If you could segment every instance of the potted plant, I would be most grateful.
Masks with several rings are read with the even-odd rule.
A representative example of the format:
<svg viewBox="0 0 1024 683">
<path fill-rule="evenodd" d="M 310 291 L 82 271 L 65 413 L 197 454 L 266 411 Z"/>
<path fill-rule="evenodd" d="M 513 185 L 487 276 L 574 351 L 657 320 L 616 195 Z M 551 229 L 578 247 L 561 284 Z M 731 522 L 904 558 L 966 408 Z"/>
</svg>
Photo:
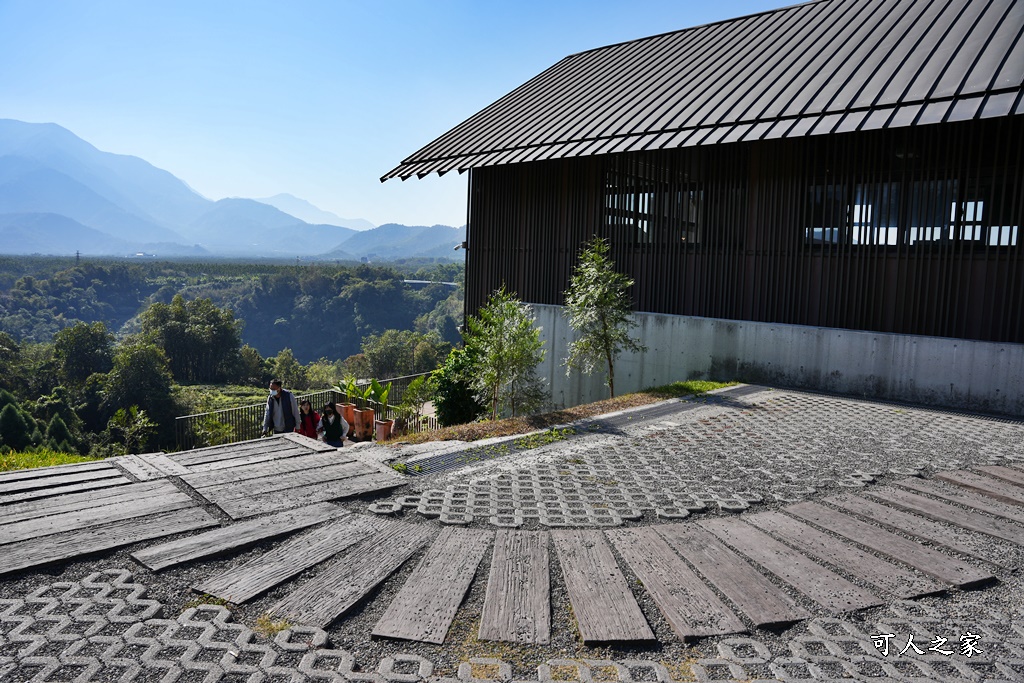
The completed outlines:
<svg viewBox="0 0 1024 683">
<path fill-rule="evenodd" d="M 388 400 L 392 386 L 390 382 L 385 385 L 381 385 L 376 379 L 372 379 L 369 387 L 371 398 L 379 406 L 382 419 L 375 420 L 375 425 L 376 437 L 378 441 L 382 441 L 388 438 L 391 434 L 394 424 L 394 420 L 388 418 L 389 407 Z"/>
<path fill-rule="evenodd" d="M 354 431 L 356 422 L 355 415 L 356 405 L 353 399 L 361 395 L 355 376 L 350 376 L 345 379 L 341 385 L 334 386 L 333 390 L 346 396 L 346 402 L 339 404 L 342 416 Z"/>
<path fill-rule="evenodd" d="M 375 412 L 373 408 L 369 406 L 369 402 L 373 400 L 372 390 L 370 384 L 363 387 L 355 387 L 354 397 L 358 399 L 363 407 L 354 409 L 354 420 L 352 429 L 358 441 L 368 441 L 373 439 L 374 428 Z"/>
</svg>

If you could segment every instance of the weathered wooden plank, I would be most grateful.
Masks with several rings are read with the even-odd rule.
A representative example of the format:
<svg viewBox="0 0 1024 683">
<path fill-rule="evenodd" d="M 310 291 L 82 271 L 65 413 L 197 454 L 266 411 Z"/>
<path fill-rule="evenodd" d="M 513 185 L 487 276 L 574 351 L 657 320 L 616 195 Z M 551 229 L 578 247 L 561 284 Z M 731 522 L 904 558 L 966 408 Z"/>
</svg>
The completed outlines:
<svg viewBox="0 0 1024 683">
<path fill-rule="evenodd" d="M 273 550 L 239 566 L 210 578 L 193 587 L 196 591 L 216 596 L 237 604 L 245 602 L 309 568 L 326 560 L 363 540 L 377 531 L 379 518 L 373 518 L 362 515 L 349 515 L 290 539 Z"/>
<path fill-rule="evenodd" d="M 40 538 L 35 538 L 5 546 L 0 554 L 0 574 L 8 573 L 127 545 L 137 542 L 217 525 L 218 521 L 198 506 L 179 510 L 111 523 L 101 526 L 60 533 Z"/>
<path fill-rule="evenodd" d="M 195 489 L 205 497 L 226 500 L 239 497 L 246 497 L 327 481 L 342 479 L 369 471 L 364 465 L 351 460 L 326 463 L 320 462 L 318 455 L 316 461 L 309 458 L 295 458 L 295 464 L 303 466 L 299 469 L 283 472 L 271 472 L 257 478 L 245 478 L 220 484 Z"/>
<path fill-rule="evenodd" d="M 316 439 L 312 439 L 301 434 L 295 433 L 283 434 L 285 439 L 314 452 L 336 452 L 336 448 Z"/>
<path fill-rule="evenodd" d="M 978 492 L 1000 501 L 1015 505 L 1024 506 L 1024 489 L 998 479 L 964 471 L 938 472 L 933 478 Z"/>
<path fill-rule="evenodd" d="M 131 554 L 134 559 L 153 571 L 242 548 L 253 543 L 351 514 L 344 509 L 329 503 L 322 503 L 235 524 L 144 549 Z"/>
<path fill-rule="evenodd" d="M 548 542 L 548 533 L 541 532 L 500 530 L 496 536 L 479 630 L 479 640 L 487 640 L 548 645 L 550 641 L 550 588 Z"/>
<path fill-rule="evenodd" d="M 924 480 L 914 477 L 910 477 L 896 482 L 901 487 L 910 489 L 914 491 L 935 496 L 944 500 L 976 509 L 1012 521 L 1024 521 L 1024 511 L 1018 506 L 1001 502 L 979 493 L 953 485 L 931 480 Z"/>
<path fill-rule="evenodd" d="M 187 466 L 260 452 L 265 453 L 272 452 L 276 449 L 288 448 L 294 445 L 279 439 L 265 438 L 201 448 L 173 454 L 173 458 L 180 464 Z"/>
<path fill-rule="evenodd" d="M 584 643 L 653 640 L 654 635 L 618 567 L 608 545 L 599 531 L 565 531 L 551 532 L 562 569 L 574 615 Z"/>
<path fill-rule="evenodd" d="M 717 518 L 700 521 L 699 525 L 709 531 L 777 577 L 827 609 L 839 612 L 851 611 L 879 605 L 883 602 L 877 596 L 818 564 L 803 554 L 792 549 L 751 526 L 736 519 Z"/>
<path fill-rule="evenodd" d="M 915 494 L 895 489 L 882 489 L 871 492 L 874 497 L 912 512 L 968 530 L 978 532 L 1019 545 L 1024 546 L 1024 526 L 1014 522 L 970 510 L 965 510 L 953 505 Z"/>
<path fill-rule="evenodd" d="M 138 479 L 144 481 L 188 474 L 189 470 L 170 459 L 162 453 L 152 453 L 146 454 L 121 456 L 111 459 L 112 463 Z"/>
<path fill-rule="evenodd" d="M 448 527 L 442 531 L 373 629 L 373 636 L 442 644 L 494 532 L 474 529 L 459 529 Z"/>
<path fill-rule="evenodd" d="M 56 497 L 62 497 L 70 493 L 103 490 L 131 484 L 130 480 L 122 476 L 112 478 L 86 481 L 81 483 L 32 490 L 9 494 L 0 494 L 0 506 L 4 506 L 32 501 L 36 501 Z"/>
<path fill-rule="evenodd" d="M 744 521 L 772 534 L 810 556 L 838 567 L 876 587 L 903 599 L 944 592 L 946 587 L 915 572 L 881 559 L 846 542 L 778 512 L 763 512 L 742 517 Z"/>
<path fill-rule="evenodd" d="M 628 530 L 606 532 L 612 543 L 654 601 L 676 635 L 684 642 L 702 637 L 747 632 L 745 625 L 682 560 L 652 527 L 642 527 Z"/>
<path fill-rule="evenodd" d="M 381 520 L 379 531 L 329 562 L 311 579 L 270 608 L 269 613 L 299 623 L 325 627 L 350 608 L 397 569 L 416 552 L 430 541 L 433 533 L 427 526 L 410 524 L 389 520 Z"/>
<path fill-rule="evenodd" d="M 46 477 L 107 469 L 111 468 L 110 459 L 87 462 L 14 470 L 0 473 L 0 484 L 18 480 Z"/>
<path fill-rule="evenodd" d="M 270 493 L 249 498 L 236 498 L 226 501 L 212 500 L 233 519 L 238 519 L 271 512 L 303 506 L 318 502 L 360 495 L 375 491 L 399 487 L 408 483 L 397 474 L 393 477 L 377 472 L 373 472 L 364 475 Z"/>
<path fill-rule="evenodd" d="M 122 477 L 121 472 L 114 467 L 108 466 L 107 468 L 54 476 L 15 480 L 0 484 L 0 495 L 18 493 L 36 489 L 52 488 L 64 485 L 111 478 Z"/>
<path fill-rule="evenodd" d="M 5 524 L 43 517 L 50 515 L 102 506 L 132 502 L 142 496 L 150 495 L 151 492 L 165 490 L 166 481 L 154 481 L 106 488 L 44 498 L 7 505 L 0 507 L 0 524 Z"/>
<path fill-rule="evenodd" d="M 310 450 L 297 447 L 271 452 L 258 452 L 248 456 L 211 461 L 188 466 L 189 471 L 194 473 L 205 472 L 211 472 L 223 470 L 235 470 L 262 463 L 277 462 L 284 462 L 293 458 L 306 456 L 310 455 Z"/>
<path fill-rule="evenodd" d="M 191 473 L 182 476 L 183 480 L 197 490 L 201 490 L 233 483 L 293 472 L 345 462 L 350 459 L 341 459 L 325 454 L 312 454 L 305 452 L 289 458 L 258 461 L 236 467 L 205 470 L 194 469 Z"/>
<path fill-rule="evenodd" d="M 779 626 L 808 618 L 810 614 L 797 604 L 791 597 L 770 581 L 742 557 L 727 547 L 716 537 L 706 530 L 692 524 L 665 524 L 653 527 L 675 551 L 689 562 L 759 628 Z"/>
<path fill-rule="evenodd" d="M 0 526 L 0 544 L 8 544 L 67 531 L 72 531 L 119 521 L 196 506 L 195 502 L 186 494 L 176 491 L 168 491 L 150 492 L 135 501 L 66 512 L 35 519 L 31 519 Z"/>
<path fill-rule="evenodd" d="M 812 502 L 803 502 L 785 507 L 784 511 L 914 567 L 926 574 L 951 585 L 965 588 L 988 582 L 995 578 L 992 574 L 953 557 L 867 523 Z"/>
<path fill-rule="evenodd" d="M 977 468 L 978 471 L 988 475 L 1010 483 L 1020 487 L 1024 487 L 1024 471 L 1003 466 L 982 466 Z"/>
<path fill-rule="evenodd" d="M 861 496 L 848 493 L 826 498 L 826 502 L 842 508 L 847 511 L 870 519 L 893 529 L 899 530 L 923 539 L 932 544 L 942 546 L 968 556 L 974 557 L 999 566 L 1007 566 L 1005 558 L 998 556 L 987 548 L 984 544 L 973 542 L 971 538 L 965 538 L 956 527 L 949 526 L 927 518 L 869 500 Z M 882 488 L 875 491 L 893 490 Z"/>
</svg>

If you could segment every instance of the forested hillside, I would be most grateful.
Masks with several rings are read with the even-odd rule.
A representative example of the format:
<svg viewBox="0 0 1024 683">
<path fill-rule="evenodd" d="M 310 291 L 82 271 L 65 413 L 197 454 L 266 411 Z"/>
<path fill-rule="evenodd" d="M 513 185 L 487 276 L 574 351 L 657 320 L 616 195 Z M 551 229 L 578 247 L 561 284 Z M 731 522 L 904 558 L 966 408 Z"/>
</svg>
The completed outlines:
<svg viewBox="0 0 1024 683">
<path fill-rule="evenodd" d="M 79 322 L 101 322 L 117 336 L 140 330 L 140 314 L 153 303 L 169 304 L 177 293 L 189 300 L 208 298 L 216 307 L 229 309 L 241 323 L 241 340 L 267 358 L 288 347 L 302 364 L 321 358 L 342 359 L 359 352 L 362 338 L 390 329 L 411 330 L 434 331 L 446 341 L 456 342 L 461 306 L 461 293 L 442 283 L 462 280 L 462 264 L 411 264 L 343 266 L 327 265 L 291 266 L 213 261 L 196 263 L 110 261 L 20 257 L 0 259 L 0 329 L 19 342 L 49 342 L 58 331 Z M 403 279 L 434 280 L 439 283 L 414 288 L 403 283 Z"/>
</svg>

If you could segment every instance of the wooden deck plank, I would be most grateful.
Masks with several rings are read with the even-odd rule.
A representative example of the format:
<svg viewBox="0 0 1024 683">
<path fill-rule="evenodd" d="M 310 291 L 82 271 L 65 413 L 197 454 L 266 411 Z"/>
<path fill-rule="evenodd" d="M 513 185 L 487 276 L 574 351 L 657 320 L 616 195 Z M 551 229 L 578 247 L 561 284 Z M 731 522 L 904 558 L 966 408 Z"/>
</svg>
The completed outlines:
<svg viewBox="0 0 1024 683">
<path fill-rule="evenodd" d="M 946 587 L 918 573 L 879 558 L 835 537 L 820 531 L 804 523 L 777 512 L 763 512 L 742 517 L 744 521 L 772 534 L 806 554 L 819 560 L 840 568 L 874 586 L 901 599 L 907 599 L 944 592 Z"/>
<path fill-rule="evenodd" d="M 111 549 L 142 541 L 218 525 L 217 520 L 197 506 L 165 513 L 150 515 L 142 518 L 125 520 L 101 526 L 60 533 L 40 538 L 35 538 L 5 546 L 0 554 L 0 574 L 8 573 Z"/>
<path fill-rule="evenodd" d="M 274 492 L 249 498 L 237 498 L 226 501 L 212 501 L 234 519 L 240 519 L 261 514 L 308 505 L 313 503 L 344 498 L 405 485 L 408 483 L 397 474 L 393 477 L 379 472 L 372 472 L 360 476 Z"/>
<path fill-rule="evenodd" d="M 186 494 L 175 490 L 169 491 L 168 490 L 146 492 L 141 498 L 128 502 L 103 505 L 82 510 L 77 510 L 6 524 L 0 527 L 0 546 L 29 539 L 47 536 L 62 532 L 78 530 L 124 520 L 196 506 L 195 501 Z"/>
<path fill-rule="evenodd" d="M 118 477 L 122 476 L 121 472 L 112 465 L 106 468 L 53 476 L 22 479 L 0 483 L 0 495 L 22 493 L 30 490 L 52 488 L 68 484 L 72 484 Z"/>
<path fill-rule="evenodd" d="M 758 628 L 781 626 L 808 618 L 810 614 L 801 607 L 786 593 L 770 581 L 742 557 L 727 547 L 715 536 L 705 529 L 692 524 L 664 524 L 653 527 L 675 551 L 688 561 L 741 611 Z"/>
<path fill-rule="evenodd" d="M 550 644 L 550 590 L 548 534 L 544 532 L 499 530 L 496 536 L 478 635 L 480 640 L 485 640 L 535 644 Z"/>
<path fill-rule="evenodd" d="M 215 596 L 236 604 L 241 604 L 358 543 L 376 532 L 378 519 L 362 515 L 349 515 L 289 539 L 274 549 L 248 562 L 212 577 L 192 587 L 197 591 Z"/>
<path fill-rule="evenodd" d="M 262 540 L 269 539 L 329 520 L 347 516 L 350 512 L 330 503 L 320 503 L 313 505 L 231 525 L 135 552 L 131 556 L 141 564 L 154 571 L 238 549 Z"/>
<path fill-rule="evenodd" d="M 336 452 L 336 448 L 316 439 L 312 439 L 301 434 L 295 433 L 288 433 L 283 435 L 283 438 L 305 448 L 309 449 L 314 452 Z"/>
<path fill-rule="evenodd" d="M 234 470 L 268 462 L 284 462 L 294 458 L 306 456 L 311 454 L 308 449 L 296 447 L 272 452 L 259 452 L 242 457 L 222 459 L 189 466 L 188 470 L 193 473 L 210 472 L 225 470 Z"/>
<path fill-rule="evenodd" d="M 991 581 L 995 578 L 992 574 L 950 556 L 888 531 L 812 502 L 802 502 L 783 508 L 786 512 L 909 565 L 938 580 L 960 588 L 966 588 Z"/>
<path fill-rule="evenodd" d="M 737 519 L 718 518 L 699 521 L 700 525 L 780 579 L 827 609 L 838 612 L 851 611 L 884 604 L 877 596 L 818 564 L 803 554 L 790 548 L 757 529 Z"/>
<path fill-rule="evenodd" d="M 600 531 L 559 531 L 551 532 L 576 620 L 584 643 L 654 640 L 654 635 L 617 565 L 608 545 Z"/>
<path fill-rule="evenodd" d="M 43 517 L 50 515 L 108 505 L 130 502 L 153 491 L 163 490 L 165 482 L 161 481 L 138 483 L 49 497 L 7 505 L 0 507 L 0 525 Z"/>
<path fill-rule="evenodd" d="M 287 489 L 301 487 L 306 485 L 349 478 L 370 471 L 364 464 L 353 461 L 344 461 L 323 465 L 315 465 L 311 463 L 301 463 L 306 466 L 296 471 L 269 474 L 256 478 L 249 478 L 196 490 L 207 499 L 215 499 L 219 501 L 250 497 Z"/>
<path fill-rule="evenodd" d="M 1017 486 L 996 478 L 965 471 L 939 472 L 933 478 L 953 484 L 974 491 L 1003 502 L 1015 505 L 1024 506 L 1024 490 Z"/>
<path fill-rule="evenodd" d="M 872 492 L 873 497 L 917 514 L 954 525 L 961 528 L 981 533 L 1019 545 L 1024 546 L 1024 526 L 1018 523 L 962 508 L 916 494 L 895 489 L 879 489 Z"/>
<path fill-rule="evenodd" d="M 1024 473 L 1020 470 L 1004 466 L 982 466 L 975 469 L 982 473 L 1010 483 L 1020 487 L 1024 487 Z"/>
<path fill-rule="evenodd" d="M 381 525 L 377 533 L 328 562 L 315 576 L 270 608 L 269 613 L 293 622 L 325 627 L 353 606 L 375 587 L 395 571 L 416 552 L 430 541 L 434 533 L 425 525 L 411 524 L 390 520 L 381 520 Z"/>
<path fill-rule="evenodd" d="M 703 637 L 747 632 L 747 628 L 739 618 L 683 561 L 651 526 L 626 530 L 605 531 L 607 535 L 624 560 L 643 585 L 644 589 L 653 599 L 673 631 L 681 641 L 686 642 Z"/>
<path fill-rule="evenodd" d="M 256 462 L 237 467 L 200 471 L 196 470 L 182 477 L 183 480 L 198 491 L 244 481 L 293 472 L 345 462 L 352 459 L 341 459 L 325 454 L 316 454 L 304 453 L 291 458 Z"/>
<path fill-rule="evenodd" d="M 81 483 L 37 489 L 10 494 L 0 494 L 0 506 L 5 506 L 33 501 L 38 501 L 51 498 L 62 497 L 71 493 L 104 490 L 131 484 L 130 480 L 122 476 L 112 478 L 86 481 Z"/>
<path fill-rule="evenodd" d="M 953 485 L 931 480 L 924 480 L 914 477 L 910 477 L 894 482 L 901 487 L 941 498 L 947 501 L 973 508 L 1012 521 L 1024 521 L 1024 511 L 1018 506 L 1001 502 L 979 493 Z"/>
<path fill-rule="evenodd" d="M 858 495 L 848 493 L 827 498 L 823 500 L 847 511 L 870 519 L 883 525 L 921 538 L 934 545 L 938 545 L 998 566 L 1007 566 L 1005 558 L 998 556 L 980 543 L 973 543 L 971 539 L 959 533 L 957 528 L 928 518 L 870 500 Z"/>
<path fill-rule="evenodd" d="M 18 480 L 46 477 L 107 469 L 111 467 L 109 459 L 91 462 L 87 462 L 14 470 L 0 473 L 0 484 Z"/>
<path fill-rule="evenodd" d="M 145 481 L 188 474 L 189 470 L 175 462 L 162 453 L 150 453 L 147 454 L 119 456 L 115 458 L 111 458 L 110 462 L 140 480 Z"/>
<path fill-rule="evenodd" d="M 458 609 L 470 585 L 485 551 L 493 537 L 493 532 L 486 530 L 453 528 L 448 527 L 441 532 L 373 629 L 372 636 L 442 644 Z"/>
<path fill-rule="evenodd" d="M 266 438 L 195 449 L 174 454 L 173 459 L 180 464 L 189 467 L 193 465 L 216 461 L 222 459 L 257 453 L 269 453 L 279 449 L 291 447 L 295 444 L 284 444 L 281 440 Z"/>
</svg>

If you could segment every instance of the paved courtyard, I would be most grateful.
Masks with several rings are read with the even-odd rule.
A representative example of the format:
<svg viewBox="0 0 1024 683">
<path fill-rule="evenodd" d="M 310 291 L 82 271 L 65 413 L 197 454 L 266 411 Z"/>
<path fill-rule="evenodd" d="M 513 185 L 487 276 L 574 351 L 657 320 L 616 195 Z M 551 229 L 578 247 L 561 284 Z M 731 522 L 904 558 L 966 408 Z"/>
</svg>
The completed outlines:
<svg viewBox="0 0 1024 683">
<path fill-rule="evenodd" d="M 334 452 L 302 439 L 264 440 L 179 454 L 132 457 L 77 469 L 0 477 L 0 681 L 166 681 L 445 680 L 714 681 L 781 680 L 1024 681 L 1024 524 L 1024 424 L 1009 420 L 760 387 L 740 387 L 690 402 L 667 402 L 524 438 L 391 449 L 368 446 Z M 404 477 L 384 465 L 391 460 L 406 463 Z"/>
</svg>

